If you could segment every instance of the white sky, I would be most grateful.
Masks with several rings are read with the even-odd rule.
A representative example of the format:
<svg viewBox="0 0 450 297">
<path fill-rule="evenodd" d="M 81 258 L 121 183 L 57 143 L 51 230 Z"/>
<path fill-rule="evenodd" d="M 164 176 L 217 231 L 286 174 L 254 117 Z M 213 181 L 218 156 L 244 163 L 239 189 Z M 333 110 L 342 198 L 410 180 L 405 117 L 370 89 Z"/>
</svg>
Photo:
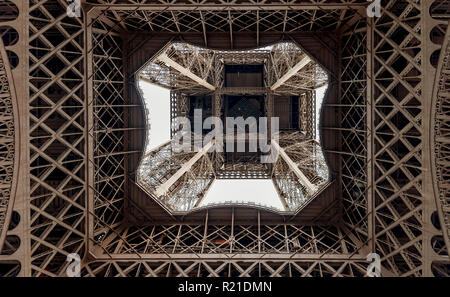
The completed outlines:
<svg viewBox="0 0 450 297">
<path fill-rule="evenodd" d="M 215 180 L 208 193 L 201 204 L 201 206 L 213 203 L 217 203 L 229 201 L 238 202 L 254 202 L 262 205 L 274 207 L 283 211 L 283 207 L 277 194 L 271 179 L 224 180 Z M 170 91 L 166 89 L 146 82 L 140 81 L 140 87 L 142 88 L 150 121 L 151 128 L 149 132 L 149 142 L 145 152 L 150 151 L 156 147 L 170 139 Z M 319 111 L 327 85 L 317 90 L 316 96 L 317 116 L 317 120 L 319 117 Z"/>
<path fill-rule="evenodd" d="M 156 147 L 169 140 L 170 140 L 170 90 L 142 81 L 139 82 L 143 92 L 147 110 L 150 121 L 151 128 L 149 132 L 149 142 L 146 149 L 146 152 L 150 151 Z"/>
<path fill-rule="evenodd" d="M 317 120 L 316 129 L 316 141 L 317 139 L 320 143 L 319 127 L 320 109 L 321 106 L 325 95 L 325 93 L 328 87 L 328 85 L 323 86 L 323 87 L 316 89 L 316 122 Z"/>
<path fill-rule="evenodd" d="M 261 179 L 233 180 L 219 179 L 214 181 L 207 195 L 202 202 L 200 206 L 202 206 L 213 203 L 217 203 L 229 201 L 236 202 L 253 202 L 257 204 L 274 207 L 280 210 L 284 210 L 274 186 L 272 180 L 268 179 Z"/>
</svg>

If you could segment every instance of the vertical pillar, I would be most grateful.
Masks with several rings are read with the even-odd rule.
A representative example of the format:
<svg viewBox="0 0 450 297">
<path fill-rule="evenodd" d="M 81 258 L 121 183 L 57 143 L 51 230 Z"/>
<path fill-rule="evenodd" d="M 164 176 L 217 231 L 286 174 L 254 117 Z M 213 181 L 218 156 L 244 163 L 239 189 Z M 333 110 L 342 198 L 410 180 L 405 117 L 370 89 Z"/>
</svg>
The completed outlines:
<svg viewBox="0 0 450 297">
<path fill-rule="evenodd" d="M 436 198 L 439 204 L 439 195 L 435 197 L 431 157 L 435 155 L 430 136 L 434 134 L 434 124 L 431 120 L 433 117 L 434 108 L 431 103 L 433 102 L 432 96 L 435 83 L 435 79 L 439 79 L 436 75 L 436 68 L 431 64 L 430 59 L 434 51 L 439 49 L 443 46 L 430 41 L 430 34 L 433 28 L 441 22 L 432 18 L 430 14 L 430 8 L 434 1 L 421 1 L 421 28 L 422 32 L 421 36 L 422 52 L 422 71 L 421 75 L 423 85 L 421 106 L 423 115 L 423 119 L 422 123 L 423 127 L 422 139 L 423 145 L 422 157 L 423 175 L 423 187 L 422 191 L 423 207 L 423 224 L 422 228 L 423 236 L 423 276 L 429 277 L 433 276 L 431 268 L 436 256 L 433 250 L 432 243 L 432 238 L 437 235 L 440 235 L 441 231 L 446 229 L 446 225 L 441 226 L 440 231 L 433 227 L 431 219 L 433 212 L 437 211 Z M 441 55 L 446 52 L 441 49 Z"/>
<path fill-rule="evenodd" d="M 374 22 L 374 18 L 367 17 L 367 37 L 366 41 L 367 53 L 367 60 L 366 79 L 367 83 L 366 96 L 367 130 L 367 199 L 368 221 L 368 239 L 369 237 L 368 245 L 371 252 L 375 252 L 375 215 L 374 211 L 375 211 L 374 197 L 375 193 L 374 188 L 375 184 L 374 175 L 374 160 L 375 156 L 374 147 L 374 108 L 375 104 L 374 83 L 374 70 L 373 66 L 374 62 L 374 29 L 373 31 Z"/>
<path fill-rule="evenodd" d="M 94 194 L 95 190 L 94 179 L 94 168 L 95 164 L 94 157 L 94 104 L 95 106 L 93 90 L 94 86 L 93 81 L 93 53 L 92 30 L 93 19 L 88 12 L 85 19 L 85 36 L 86 68 L 85 78 L 86 82 L 86 129 L 85 133 L 86 137 L 86 196 L 86 248 L 88 252 L 91 244 L 89 238 L 94 238 L 94 213 L 88 210 L 94 210 Z"/>
<path fill-rule="evenodd" d="M 29 31 L 28 21 L 29 13 L 29 5 L 28 1 L 11 0 L 19 8 L 19 17 L 13 22 L 8 25 L 15 27 L 19 35 L 19 39 L 14 47 L 18 50 L 14 52 L 19 56 L 19 63 L 17 67 L 11 70 L 16 88 L 17 104 L 17 114 L 21 120 L 15 128 L 16 143 L 20 145 L 15 147 L 16 152 L 20 152 L 19 157 L 17 185 L 18 185 L 16 192 L 11 191 L 11 195 L 14 195 L 14 201 L 13 210 L 20 214 L 20 223 L 14 230 L 15 234 L 20 238 L 20 246 L 14 255 L 7 257 L 21 262 L 21 269 L 18 276 L 23 277 L 27 277 L 31 276 L 31 248 L 30 223 L 30 156 L 29 133 L 29 96 L 29 57 L 28 53 L 29 47 L 28 41 Z"/>
</svg>

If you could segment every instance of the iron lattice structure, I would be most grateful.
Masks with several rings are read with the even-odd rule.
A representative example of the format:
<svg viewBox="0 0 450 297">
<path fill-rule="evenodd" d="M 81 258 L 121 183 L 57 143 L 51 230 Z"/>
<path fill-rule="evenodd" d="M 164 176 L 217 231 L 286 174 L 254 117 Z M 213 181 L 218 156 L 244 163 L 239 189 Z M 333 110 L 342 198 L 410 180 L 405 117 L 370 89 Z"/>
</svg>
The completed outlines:
<svg viewBox="0 0 450 297">
<path fill-rule="evenodd" d="M 449 276 L 448 138 L 449 12 L 447 1 L 403 0 L 382 0 L 381 17 L 369 19 L 364 12 L 368 2 L 362 0 L 294 1 L 242 1 L 231 5 L 226 1 L 136 1 L 126 0 L 84 1 L 81 18 L 68 18 L 66 1 L 6 0 L 0 3 L 0 82 L 1 122 L 0 273 L 4 276 L 64 276 L 67 265 L 66 258 L 69 253 L 82 254 L 82 276 L 363 276 L 367 269 L 366 255 L 374 251 L 382 257 L 382 275 L 419 276 Z M 237 206 L 230 207 L 227 221 L 215 223 L 211 209 L 203 212 L 202 224 L 171 223 L 141 226 L 126 224 L 125 215 L 136 162 L 142 154 L 142 145 L 133 145 L 134 133 L 145 129 L 128 116 L 143 107 L 131 99 L 130 78 L 156 51 L 136 56 L 126 48 L 130 32 L 159 32 L 151 40 L 158 50 L 177 36 L 208 48 L 225 47 L 229 48 L 262 46 L 285 37 L 298 39 L 310 56 L 330 72 L 336 99 L 324 105 L 338 117 L 322 124 L 322 131 L 332 131 L 339 136 L 338 146 L 327 151 L 340 165 L 338 181 L 342 206 L 340 220 L 330 225 L 267 224 L 263 219 L 265 209 L 259 208 L 253 222 L 236 224 Z M 314 38 L 323 50 L 314 52 Z"/>
<path fill-rule="evenodd" d="M 277 155 L 281 155 L 277 163 L 270 165 L 262 163 L 258 154 L 238 156 L 233 156 L 232 162 L 227 162 L 222 147 L 219 152 L 175 153 L 169 142 L 144 155 L 138 170 L 137 179 L 139 184 L 173 211 L 188 211 L 199 206 L 216 178 L 272 178 L 278 192 L 285 211 L 294 211 L 326 187 L 329 181 L 328 169 L 319 143 L 311 141 L 316 129 L 315 116 L 315 89 L 327 84 L 328 75 L 295 44 L 291 42 L 279 43 L 259 49 L 243 51 L 220 51 L 197 47 L 189 44 L 176 42 L 170 44 L 163 49 L 135 76 L 138 79 L 171 89 L 172 97 L 172 104 L 178 112 L 172 112 L 171 124 L 177 123 L 176 117 L 189 114 L 189 96 L 202 94 L 202 101 L 208 101 L 215 107 L 210 111 L 205 111 L 223 120 L 224 106 L 223 95 L 265 95 L 265 115 L 270 125 L 270 119 L 273 115 L 274 95 L 299 95 L 300 108 L 299 112 L 302 123 L 299 131 L 285 132 L 278 136 L 281 145 L 274 146 Z M 226 86 L 224 69 L 229 65 L 262 65 L 264 69 L 261 86 Z M 270 136 L 257 131 L 241 136 L 244 139 L 267 143 L 271 141 Z M 178 125 L 172 125 L 172 135 L 179 130 Z M 189 137 L 195 143 L 197 135 L 193 134 Z M 230 137 L 226 134 L 225 141 Z"/>
</svg>

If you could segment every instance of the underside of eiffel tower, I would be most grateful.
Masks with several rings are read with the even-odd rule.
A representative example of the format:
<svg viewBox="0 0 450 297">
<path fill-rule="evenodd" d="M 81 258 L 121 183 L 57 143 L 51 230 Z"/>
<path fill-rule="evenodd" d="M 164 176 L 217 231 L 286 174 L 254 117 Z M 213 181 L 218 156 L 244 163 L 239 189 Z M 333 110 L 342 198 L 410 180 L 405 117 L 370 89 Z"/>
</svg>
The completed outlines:
<svg viewBox="0 0 450 297">
<path fill-rule="evenodd" d="M 381 276 L 450 277 L 450 2 L 445 0 L 117 0 L 0 0 L 0 276 L 65 277 L 74 255 L 80 255 L 80 276 L 230 277 L 367 276 L 370 255 L 379 255 Z M 256 180 L 271 181 L 281 209 L 259 203 L 226 201 L 204 204 L 210 190 L 219 180 Z M 170 90 L 170 140 L 150 149 L 152 110 L 146 106 L 141 81 Z M 233 119 L 243 119 L 245 129 L 235 129 L 227 130 Z M 322 101 L 317 101 L 319 87 L 326 89 Z M 174 146 L 175 140 L 186 143 L 181 151 Z"/>
</svg>

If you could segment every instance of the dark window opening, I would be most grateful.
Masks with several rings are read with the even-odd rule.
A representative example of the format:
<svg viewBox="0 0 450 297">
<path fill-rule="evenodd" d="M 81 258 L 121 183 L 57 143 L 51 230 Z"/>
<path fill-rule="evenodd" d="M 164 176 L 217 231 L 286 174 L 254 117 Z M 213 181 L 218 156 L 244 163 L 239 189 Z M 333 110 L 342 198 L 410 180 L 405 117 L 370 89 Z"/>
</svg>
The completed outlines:
<svg viewBox="0 0 450 297">
<path fill-rule="evenodd" d="M 264 65 L 225 65 L 225 87 L 264 87 Z"/>
</svg>

